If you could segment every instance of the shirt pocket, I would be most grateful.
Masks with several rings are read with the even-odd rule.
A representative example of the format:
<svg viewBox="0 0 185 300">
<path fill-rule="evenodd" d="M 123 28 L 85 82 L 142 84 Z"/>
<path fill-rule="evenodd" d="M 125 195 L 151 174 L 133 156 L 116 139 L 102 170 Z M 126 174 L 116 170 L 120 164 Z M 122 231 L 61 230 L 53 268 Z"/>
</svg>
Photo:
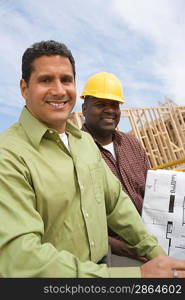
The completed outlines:
<svg viewBox="0 0 185 300">
<path fill-rule="evenodd" d="M 94 196 L 98 204 L 103 203 L 104 203 L 104 196 L 103 181 L 102 177 L 103 178 L 101 166 L 98 164 L 92 164 L 94 165 L 89 165 L 90 179 L 91 179 L 93 194 L 94 192 Z"/>
</svg>

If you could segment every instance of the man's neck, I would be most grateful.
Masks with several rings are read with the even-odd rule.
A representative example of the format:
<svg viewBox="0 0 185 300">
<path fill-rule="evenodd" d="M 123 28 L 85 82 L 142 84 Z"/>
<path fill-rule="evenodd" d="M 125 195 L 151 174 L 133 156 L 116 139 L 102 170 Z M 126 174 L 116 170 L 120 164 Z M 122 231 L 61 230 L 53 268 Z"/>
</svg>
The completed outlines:
<svg viewBox="0 0 185 300">
<path fill-rule="evenodd" d="M 97 140 L 97 142 L 103 146 L 107 145 L 111 143 L 112 143 L 113 138 L 112 140 L 112 134 L 110 135 L 105 137 L 97 135 L 93 137 Z"/>
<path fill-rule="evenodd" d="M 103 146 L 112 143 L 113 139 L 113 133 L 106 132 L 106 133 L 104 132 L 103 134 L 99 134 L 101 133 L 94 130 L 91 128 L 89 128 L 85 123 L 85 126 L 89 132 L 98 143 Z"/>
</svg>

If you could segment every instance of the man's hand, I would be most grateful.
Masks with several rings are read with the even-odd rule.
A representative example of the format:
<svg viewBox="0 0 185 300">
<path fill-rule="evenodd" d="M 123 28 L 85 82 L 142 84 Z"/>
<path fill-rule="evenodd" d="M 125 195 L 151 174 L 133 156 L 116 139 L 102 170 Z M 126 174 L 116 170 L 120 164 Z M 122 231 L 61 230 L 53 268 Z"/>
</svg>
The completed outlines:
<svg viewBox="0 0 185 300">
<path fill-rule="evenodd" d="M 176 277 L 181 278 L 185 278 L 185 260 L 181 260 L 161 255 L 147 262 L 141 266 L 140 265 L 141 273 L 141 277 L 144 278 L 172 278 Z"/>
</svg>

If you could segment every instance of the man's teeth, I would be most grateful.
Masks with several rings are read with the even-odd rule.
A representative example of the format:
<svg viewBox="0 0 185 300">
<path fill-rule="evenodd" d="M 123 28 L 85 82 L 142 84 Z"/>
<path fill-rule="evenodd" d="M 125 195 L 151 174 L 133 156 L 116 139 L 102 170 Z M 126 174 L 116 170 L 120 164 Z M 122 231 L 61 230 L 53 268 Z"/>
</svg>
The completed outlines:
<svg viewBox="0 0 185 300">
<path fill-rule="evenodd" d="M 110 117 L 105 117 L 102 119 L 114 120 L 114 118 Z"/>
<path fill-rule="evenodd" d="M 59 103 L 48 102 L 48 104 L 58 108 L 60 108 L 64 107 L 64 106 L 66 103 L 67 102 Z"/>
</svg>

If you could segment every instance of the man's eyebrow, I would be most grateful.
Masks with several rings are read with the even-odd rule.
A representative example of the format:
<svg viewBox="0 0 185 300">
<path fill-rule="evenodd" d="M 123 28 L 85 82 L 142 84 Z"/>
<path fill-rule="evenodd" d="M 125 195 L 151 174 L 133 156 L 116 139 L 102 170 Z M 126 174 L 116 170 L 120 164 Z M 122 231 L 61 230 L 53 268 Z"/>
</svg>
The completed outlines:
<svg viewBox="0 0 185 300">
<path fill-rule="evenodd" d="M 99 104 L 104 103 L 103 100 L 95 99 L 94 99 L 93 102 L 96 103 L 101 103 Z"/>
<path fill-rule="evenodd" d="M 71 74 L 64 74 L 60 76 L 62 77 L 60 78 L 72 79 L 75 77 Z"/>
<path fill-rule="evenodd" d="M 45 73 L 46 74 L 42 74 L 38 75 L 39 80 L 40 79 L 44 78 L 48 78 L 53 77 L 53 75 Z"/>
</svg>

